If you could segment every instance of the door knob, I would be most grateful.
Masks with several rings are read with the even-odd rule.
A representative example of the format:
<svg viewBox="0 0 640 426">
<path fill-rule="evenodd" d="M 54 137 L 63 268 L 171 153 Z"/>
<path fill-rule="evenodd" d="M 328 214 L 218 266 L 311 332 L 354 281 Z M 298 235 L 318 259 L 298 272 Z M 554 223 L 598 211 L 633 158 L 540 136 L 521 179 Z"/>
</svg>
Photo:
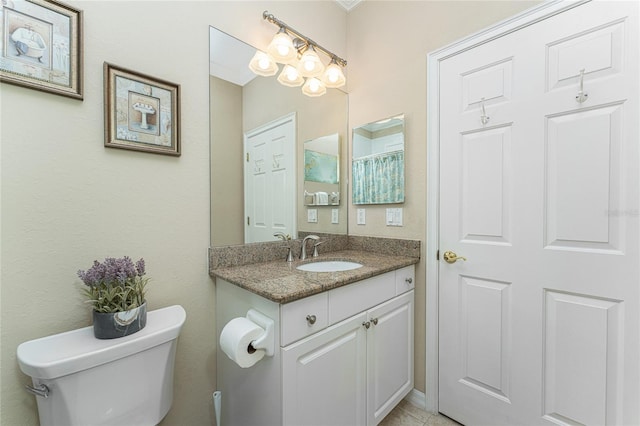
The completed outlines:
<svg viewBox="0 0 640 426">
<path fill-rule="evenodd" d="M 452 264 L 456 262 L 457 260 L 461 260 L 465 261 L 467 260 L 465 257 L 459 256 L 454 252 L 450 251 L 446 251 L 443 255 L 444 260 L 448 263 Z"/>
</svg>

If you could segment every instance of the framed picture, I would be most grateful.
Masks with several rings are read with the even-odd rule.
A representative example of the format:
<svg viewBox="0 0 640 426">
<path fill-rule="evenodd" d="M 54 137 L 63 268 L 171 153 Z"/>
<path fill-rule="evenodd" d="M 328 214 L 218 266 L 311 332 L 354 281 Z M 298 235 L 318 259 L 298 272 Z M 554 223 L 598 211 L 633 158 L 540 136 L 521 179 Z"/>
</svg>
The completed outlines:
<svg viewBox="0 0 640 426">
<path fill-rule="evenodd" d="M 181 155 L 180 148 L 180 86 L 176 84 L 148 76 L 104 62 L 105 134 L 105 147 L 126 149 L 176 156 Z"/>
<path fill-rule="evenodd" d="M 3 0 L 0 12 L 0 81 L 82 100 L 83 99 L 82 50 L 82 12 L 69 6 L 54 0 Z"/>
</svg>

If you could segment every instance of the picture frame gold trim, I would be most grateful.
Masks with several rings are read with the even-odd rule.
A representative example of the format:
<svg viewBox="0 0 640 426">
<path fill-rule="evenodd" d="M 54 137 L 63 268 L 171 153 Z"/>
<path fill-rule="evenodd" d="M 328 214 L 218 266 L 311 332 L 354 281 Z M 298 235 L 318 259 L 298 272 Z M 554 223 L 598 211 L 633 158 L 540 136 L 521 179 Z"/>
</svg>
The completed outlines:
<svg viewBox="0 0 640 426">
<path fill-rule="evenodd" d="M 180 133 L 180 85 L 104 62 L 104 85 L 105 147 L 131 150 L 175 156 L 181 156 Z"/>
<path fill-rule="evenodd" d="M 83 11 L 55 0 L 13 0 L 3 1 L 0 10 L 0 81 L 7 83 L 76 99 L 83 100 Z"/>
</svg>

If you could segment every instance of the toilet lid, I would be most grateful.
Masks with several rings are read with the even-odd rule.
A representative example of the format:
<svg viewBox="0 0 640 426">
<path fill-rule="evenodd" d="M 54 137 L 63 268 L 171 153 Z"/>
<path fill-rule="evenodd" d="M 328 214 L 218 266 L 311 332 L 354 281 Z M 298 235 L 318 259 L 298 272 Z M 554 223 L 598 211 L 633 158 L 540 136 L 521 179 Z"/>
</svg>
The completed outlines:
<svg viewBox="0 0 640 426">
<path fill-rule="evenodd" d="M 19 345 L 17 351 L 18 362 L 21 370 L 32 378 L 49 379 L 60 377 L 113 361 L 151 348 L 177 338 L 186 318 L 186 313 L 183 307 L 178 305 L 147 312 L 147 324 L 143 329 L 136 333 L 120 338 L 104 340 L 95 338 L 92 326 L 28 341 Z"/>
</svg>

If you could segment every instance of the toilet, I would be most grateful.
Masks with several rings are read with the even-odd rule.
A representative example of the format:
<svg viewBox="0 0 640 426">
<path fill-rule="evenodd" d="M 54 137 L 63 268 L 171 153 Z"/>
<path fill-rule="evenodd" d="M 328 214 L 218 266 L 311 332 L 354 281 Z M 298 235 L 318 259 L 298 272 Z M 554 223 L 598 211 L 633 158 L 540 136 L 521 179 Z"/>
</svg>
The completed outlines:
<svg viewBox="0 0 640 426">
<path fill-rule="evenodd" d="M 177 305 L 148 312 L 146 328 L 125 337 L 105 340 L 95 339 L 92 326 L 21 343 L 18 347 L 17 354 L 20 369 L 32 378 L 33 386 L 26 386 L 36 397 L 41 426 L 56 425 L 156 425 L 166 416 L 172 404 L 174 367 L 177 339 L 186 317 L 186 312 L 181 306 Z"/>
</svg>

